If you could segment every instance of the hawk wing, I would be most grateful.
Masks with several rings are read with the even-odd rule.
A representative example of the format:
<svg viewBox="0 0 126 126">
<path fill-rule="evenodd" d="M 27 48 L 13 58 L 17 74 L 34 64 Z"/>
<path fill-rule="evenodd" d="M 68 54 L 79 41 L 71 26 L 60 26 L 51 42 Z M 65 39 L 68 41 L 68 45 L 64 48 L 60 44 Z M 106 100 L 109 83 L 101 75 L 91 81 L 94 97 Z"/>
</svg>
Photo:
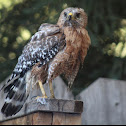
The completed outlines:
<svg viewBox="0 0 126 126">
<path fill-rule="evenodd" d="M 8 82 L 10 81 L 20 74 L 20 76 L 24 76 L 25 73 L 33 67 L 36 63 L 41 62 L 41 65 L 43 65 L 50 61 L 50 59 L 51 59 L 64 47 L 65 43 L 65 37 L 60 31 L 60 30 L 59 26 L 45 23 L 41 25 L 37 33 L 34 34 L 36 35 L 33 35 L 30 41 L 24 48 L 21 56 L 19 57 L 18 62 Z"/>
<path fill-rule="evenodd" d="M 29 72 L 28 71 L 32 69 L 32 68 L 36 63 L 40 62 L 39 67 L 48 63 L 52 59 L 55 57 L 58 52 L 64 48 L 66 43 L 65 40 L 65 36 L 60 32 L 60 28 L 56 25 L 49 24 L 45 23 L 47 24 L 42 24 L 39 29 L 38 32 L 33 35 L 30 41 L 24 48 L 22 52 L 22 55 L 19 57 L 18 62 L 10 78 L 7 83 L 7 85 L 4 89 L 4 92 L 7 93 L 6 99 L 5 100 L 5 104 L 4 104 L 2 109 L 1 110 L 6 116 L 10 116 L 15 114 L 20 111 L 20 110 L 23 106 L 23 105 L 26 100 L 28 96 L 26 89 L 26 77 Z"/>
</svg>

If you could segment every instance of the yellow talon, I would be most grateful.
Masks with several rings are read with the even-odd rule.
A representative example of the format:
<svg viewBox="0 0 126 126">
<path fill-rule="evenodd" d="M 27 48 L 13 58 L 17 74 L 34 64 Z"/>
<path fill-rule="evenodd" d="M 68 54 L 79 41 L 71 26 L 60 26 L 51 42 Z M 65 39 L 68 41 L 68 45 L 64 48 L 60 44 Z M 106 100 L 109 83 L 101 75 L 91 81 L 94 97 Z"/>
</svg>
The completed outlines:
<svg viewBox="0 0 126 126">
<path fill-rule="evenodd" d="M 35 99 L 37 100 L 43 98 L 47 99 L 49 97 L 45 96 L 41 96 L 43 97 L 37 96 Z"/>
</svg>

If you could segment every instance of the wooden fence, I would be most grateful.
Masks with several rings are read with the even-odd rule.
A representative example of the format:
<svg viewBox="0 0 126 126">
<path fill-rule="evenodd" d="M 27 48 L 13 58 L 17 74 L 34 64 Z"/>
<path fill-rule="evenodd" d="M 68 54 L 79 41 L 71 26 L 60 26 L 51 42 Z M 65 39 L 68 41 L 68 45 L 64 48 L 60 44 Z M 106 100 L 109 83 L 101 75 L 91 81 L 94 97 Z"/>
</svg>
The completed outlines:
<svg viewBox="0 0 126 126">
<path fill-rule="evenodd" d="M 26 109 L 25 110 L 20 116 L 18 115 L 5 119 L 0 122 L 0 125 L 5 125 L 9 124 L 14 125 L 81 125 L 82 123 L 81 118 L 81 114 L 83 110 L 83 102 L 79 101 L 67 100 L 47 99 L 45 99 L 44 104 L 40 104 L 42 103 L 36 101 L 36 100 L 30 102 L 26 104 L 25 105 Z"/>
<path fill-rule="evenodd" d="M 55 95 L 56 95 L 58 99 L 63 99 L 67 101 L 72 101 L 74 105 L 75 101 L 72 99 L 83 101 L 84 105 L 83 106 L 82 120 L 82 124 L 85 125 L 122 125 L 126 124 L 126 108 L 125 110 L 126 102 L 126 81 L 115 80 L 103 78 L 100 78 L 97 80 L 86 89 L 79 94 L 75 99 L 73 95 L 72 96 L 72 92 L 68 92 L 65 84 L 62 80 L 62 79 L 58 77 L 54 82 L 54 87 Z M 74 123 L 72 124 L 77 124 L 81 123 L 81 112 L 75 113 L 77 112 L 73 112 L 71 115 L 68 108 L 68 113 L 60 112 L 56 111 L 56 112 L 51 111 L 51 115 L 53 114 L 55 115 L 50 117 L 55 117 L 57 118 L 50 119 L 54 121 L 55 122 L 51 122 L 51 124 L 56 124 L 57 121 L 59 122 L 61 122 L 61 124 L 69 124 L 72 122 Z M 33 120 L 34 115 L 31 115 L 26 118 L 29 123 L 28 119 L 31 119 L 38 124 L 41 123 L 42 125 L 42 122 L 38 119 L 40 121 Z M 27 104 L 31 101 L 30 97 L 35 96 L 39 91 L 38 92 L 36 88 L 36 91 L 30 96 L 28 101 L 25 103 Z M 23 107 L 22 111 L 17 114 L 17 116 L 24 115 L 24 109 Z M 0 94 L 1 99 L 0 106 L 1 107 L 3 103 L 3 94 Z M 0 120 L 5 120 L 1 113 L 0 115 Z M 37 116 L 40 117 L 47 118 L 45 117 L 43 117 L 43 113 L 41 116 Z M 35 114 L 40 115 L 39 111 Z M 81 102 L 80 101 L 81 107 L 78 108 L 81 108 L 82 106 Z M 69 119 L 67 120 L 61 120 L 63 119 Z M 14 122 L 18 122 L 16 119 Z M 48 89 L 48 87 L 46 87 L 44 88 Z M 78 122 L 76 121 L 74 120 L 78 120 Z M 58 120 L 56 121 L 53 120 Z"/>
<path fill-rule="evenodd" d="M 82 123 L 86 125 L 94 125 L 92 124 L 99 125 L 122 125 L 126 124 L 126 108 L 125 110 L 126 104 L 126 81 L 115 80 L 102 78 L 99 78 L 99 79 L 89 86 L 88 88 L 78 95 L 78 99 L 81 99 L 84 103 L 84 109 Z"/>
</svg>

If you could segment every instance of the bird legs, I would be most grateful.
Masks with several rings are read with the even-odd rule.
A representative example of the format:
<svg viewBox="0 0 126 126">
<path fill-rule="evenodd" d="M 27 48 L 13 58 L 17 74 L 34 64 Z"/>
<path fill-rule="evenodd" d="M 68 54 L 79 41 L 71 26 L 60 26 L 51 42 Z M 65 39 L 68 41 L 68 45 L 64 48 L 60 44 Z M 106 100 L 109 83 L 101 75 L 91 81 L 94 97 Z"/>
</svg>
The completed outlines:
<svg viewBox="0 0 126 126">
<path fill-rule="evenodd" d="M 43 82 L 39 81 L 38 82 L 41 92 L 43 96 L 40 98 L 47 98 L 47 96 L 42 83 Z M 37 99 L 41 97 L 39 97 L 39 96 L 35 98 Z"/>
<path fill-rule="evenodd" d="M 41 81 L 38 81 L 39 86 L 42 94 L 44 96 L 40 97 L 38 97 L 40 96 L 36 97 L 36 99 L 41 98 L 48 98 L 44 89 L 43 85 Z M 53 86 L 52 85 L 52 81 L 49 82 L 50 94 L 51 94 L 50 98 L 53 99 L 55 98 L 54 93 Z"/>
<path fill-rule="evenodd" d="M 49 81 L 49 85 L 51 97 L 49 98 L 54 99 L 55 97 L 54 92 L 52 84 L 52 81 Z"/>
</svg>

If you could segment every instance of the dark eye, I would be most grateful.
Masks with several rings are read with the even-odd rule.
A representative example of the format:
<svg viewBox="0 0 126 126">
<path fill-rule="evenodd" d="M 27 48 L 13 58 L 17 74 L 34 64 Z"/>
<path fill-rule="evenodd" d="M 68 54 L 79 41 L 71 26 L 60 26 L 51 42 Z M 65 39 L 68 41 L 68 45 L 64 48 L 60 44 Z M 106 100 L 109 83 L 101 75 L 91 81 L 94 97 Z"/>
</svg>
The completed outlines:
<svg viewBox="0 0 126 126">
<path fill-rule="evenodd" d="M 65 11 L 64 13 L 64 17 L 67 17 L 67 13 Z"/>
<path fill-rule="evenodd" d="M 80 13 L 76 13 L 76 18 L 80 18 L 81 13 L 80 15 Z"/>
</svg>

